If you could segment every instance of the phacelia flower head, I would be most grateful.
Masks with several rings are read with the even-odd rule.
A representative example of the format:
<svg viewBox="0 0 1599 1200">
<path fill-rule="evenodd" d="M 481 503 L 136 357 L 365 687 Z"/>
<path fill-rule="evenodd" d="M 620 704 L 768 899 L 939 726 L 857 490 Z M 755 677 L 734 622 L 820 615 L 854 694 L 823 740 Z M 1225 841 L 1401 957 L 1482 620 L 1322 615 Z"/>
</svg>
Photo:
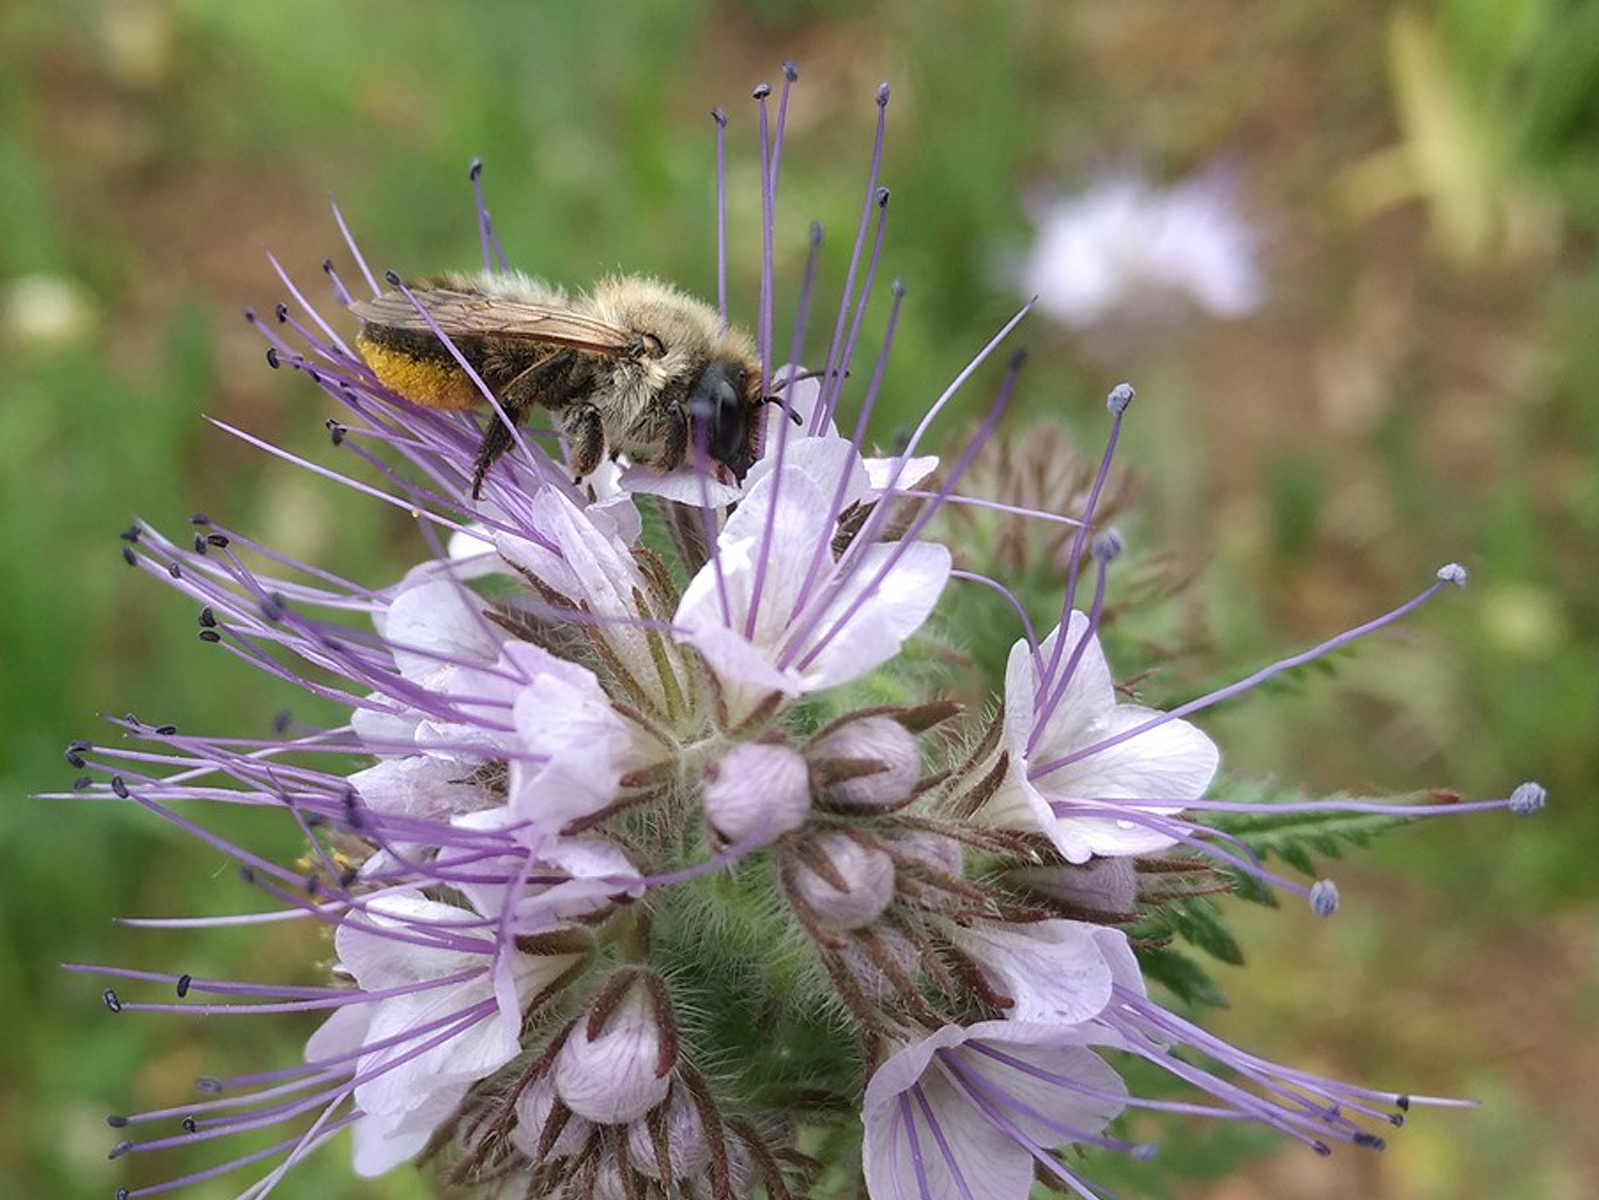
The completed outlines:
<svg viewBox="0 0 1599 1200">
<path fill-rule="evenodd" d="M 1260 235 L 1238 208 L 1233 183 L 1221 172 L 1210 172 L 1164 188 L 1129 173 L 1107 177 L 1079 194 L 1050 201 L 1037 213 L 1037 238 L 1019 273 L 1022 290 L 1037 296 L 1041 311 L 1076 329 L 1116 320 L 1147 323 L 1151 315 L 1182 302 L 1218 317 L 1236 318 L 1252 314 L 1265 300 L 1265 285 L 1257 260 Z"/>
<path fill-rule="evenodd" d="M 1051 528 L 1045 565 L 1065 586 L 1051 632 L 1037 638 L 1029 600 L 932 537 L 944 513 L 991 504 L 961 490 L 1015 388 L 1021 357 L 1013 354 L 973 435 L 942 459 L 920 452 L 953 398 L 996 353 L 1021 313 L 960 364 L 896 454 L 878 454 L 867 438 L 904 292 L 895 283 L 870 371 L 855 367 L 863 313 L 885 299 L 877 278 L 890 198 L 880 179 L 889 91 L 882 89 L 854 249 L 821 345 L 807 344 L 823 291 L 814 228 L 787 353 L 778 350 L 773 242 L 783 125 L 797 72 L 786 67 L 781 90 L 756 89 L 763 275 L 750 326 L 763 402 L 751 428 L 720 423 L 733 384 L 715 374 L 684 402 L 682 460 L 604 460 L 580 478 L 470 338 L 419 301 L 407 318 L 405 276 L 374 273 L 343 225 L 358 279 L 325 267 L 332 300 L 316 307 L 285 272 L 291 304 L 258 325 L 272 366 L 294 369 L 344 406 L 330 439 L 351 473 L 233 434 L 413 515 L 428 549 L 403 579 L 368 585 L 290 558 L 201 515 L 181 540 L 140 522 L 124 534 L 124 558 L 192 603 L 200 640 L 337 707 L 336 721 L 312 728 L 287 717 L 266 734 L 197 733 L 127 718 L 103 742 L 72 742 L 73 796 L 135 805 L 233 859 L 262 910 L 196 924 L 312 923 L 329 931 L 330 978 L 316 988 L 78 965 L 124 983 L 103 993 L 112 1012 L 301 1013 L 318 1021 L 300 1063 L 203 1083 L 198 1100 L 116 1118 L 118 1158 L 186 1144 L 216 1148 L 212 1166 L 119 1193 L 130 1200 L 237 1170 L 259 1200 L 314 1148 L 350 1129 L 359 1174 L 422 1160 L 457 1192 L 583 1200 L 868 1194 L 873 1200 L 1023 1200 L 1037 1176 L 1088 1198 L 1094 1153 L 1150 1153 L 1117 1135 L 1117 1115 L 1134 1106 L 1260 1121 L 1314 1146 L 1380 1144 L 1358 1121 L 1381 1122 L 1405 1100 L 1303 1075 L 1223 1044 L 1150 998 L 1131 934 L 1166 902 L 1245 883 L 1295 889 L 1328 913 L 1333 886 L 1284 880 L 1220 820 L 1232 811 L 1395 815 L 1544 805 L 1536 783 L 1481 805 L 1270 804 L 1217 797 L 1218 749 L 1190 718 L 1264 679 L 1392 621 L 1464 575 L 1457 567 L 1393 613 L 1165 712 L 1117 688 L 1101 639 L 1110 577 L 1122 545 L 1099 509 L 1131 388 L 1110 390 L 1111 433 L 1098 473 L 1067 490 L 1070 512 L 988 507 Z M 965 681 L 944 617 L 973 584 L 1010 602 L 1016 630 L 999 694 L 947 695 Z M 277 809 L 304 839 L 304 853 L 281 863 L 207 828 L 211 805 Z M 381 296 L 418 355 L 405 372 L 351 327 Z M 1202 1103 L 1134 1095 L 1117 1067 L 1132 1058 L 1156 1065 Z M 579 353 L 552 341 L 540 377 L 570 409 Z M 473 169 L 487 291 L 508 273 Z M 670 328 L 637 329 L 626 353 L 672 355 Z M 271 1146 L 230 1152 L 231 1135 L 279 1130 Z M 567 415 L 563 437 L 610 436 L 589 417 Z M 725 162 L 726 114 L 716 112 L 717 163 Z"/>
</svg>

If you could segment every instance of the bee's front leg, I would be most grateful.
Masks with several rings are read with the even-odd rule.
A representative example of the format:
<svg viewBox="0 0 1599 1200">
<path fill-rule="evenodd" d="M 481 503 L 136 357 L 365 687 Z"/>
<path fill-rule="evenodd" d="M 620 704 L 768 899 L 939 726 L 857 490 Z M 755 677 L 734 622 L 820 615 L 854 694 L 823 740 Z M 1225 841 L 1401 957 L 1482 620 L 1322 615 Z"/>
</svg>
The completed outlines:
<svg viewBox="0 0 1599 1200">
<path fill-rule="evenodd" d="M 680 466 L 687 456 L 689 444 L 689 425 L 685 411 L 681 405 L 675 403 L 670 405 L 660 421 L 662 449 L 658 461 L 659 470 L 670 471 Z"/>
<path fill-rule="evenodd" d="M 599 408 L 584 399 L 572 404 L 563 411 L 562 420 L 563 430 L 569 442 L 568 468 L 575 478 L 580 478 L 593 472 L 600 465 L 605 453 L 605 441 L 602 417 Z"/>
</svg>

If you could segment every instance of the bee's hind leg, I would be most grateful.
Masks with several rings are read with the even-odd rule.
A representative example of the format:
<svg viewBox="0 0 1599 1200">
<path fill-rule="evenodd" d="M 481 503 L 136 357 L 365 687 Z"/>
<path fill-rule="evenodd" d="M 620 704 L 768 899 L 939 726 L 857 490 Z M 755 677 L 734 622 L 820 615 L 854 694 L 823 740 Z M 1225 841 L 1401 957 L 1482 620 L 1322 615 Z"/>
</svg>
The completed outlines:
<svg viewBox="0 0 1599 1200">
<path fill-rule="evenodd" d="M 501 420 L 498 414 L 493 415 L 490 423 L 484 432 L 474 465 L 471 496 L 474 500 L 480 499 L 483 482 L 491 465 L 515 444 L 510 425 L 520 422 L 525 410 L 504 404 L 506 420 Z"/>
<path fill-rule="evenodd" d="M 503 421 L 496 413 L 484 433 L 474 467 L 472 493 L 473 499 L 480 499 L 483 482 L 492 464 L 513 446 L 515 440 L 512 430 L 536 404 L 572 386 L 572 374 L 579 357 L 571 350 L 562 350 L 544 359 L 514 376 L 498 395 L 506 417 Z"/>
</svg>

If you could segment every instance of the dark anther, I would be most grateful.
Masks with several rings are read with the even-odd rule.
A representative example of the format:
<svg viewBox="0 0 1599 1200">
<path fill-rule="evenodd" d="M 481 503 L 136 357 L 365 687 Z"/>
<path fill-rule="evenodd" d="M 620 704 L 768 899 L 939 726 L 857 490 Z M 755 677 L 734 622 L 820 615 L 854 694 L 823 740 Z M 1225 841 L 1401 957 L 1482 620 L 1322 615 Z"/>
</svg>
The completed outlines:
<svg viewBox="0 0 1599 1200">
<path fill-rule="evenodd" d="M 217 624 L 214 612 L 208 605 L 202 609 L 198 619 L 201 626 L 205 628 L 214 628 Z"/>
<path fill-rule="evenodd" d="M 1411 1105 L 1411 1098 L 1407 1095 L 1402 1094 L 1396 1097 L 1395 1104 L 1402 1111 L 1408 1111 Z"/>
<path fill-rule="evenodd" d="M 120 798 L 125 799 L 129 798 L 129 792 L 127 787 L 121 776 L 113 776 L 110 782 L 111 790 Z"/>
<path fill-rule="evenodd" d="M 113 989 L 107 988 L 102 995 L 103 1000 L 108 1010 L 114 1013 L 119 1013 L 122 1009 L 122 1003 Z"/>
<path fill-rule="evenodd" d="M 786 79 L 790 82 L 798 81 L 799 76 L 799 70 L 796 64 L 791 60 L 785 60 L 782 64 L 781 68 Z"/>
<path fill-rule="evenodd" d="M 315 813 L 305 814 L 304 821 L 307 829 L 320 827 L 326 824 L 327 819 L 323 814 Z"/>
<path fill-rule="evenodd" d="M 1029 350 L 1025 347 L 1017 349 L 1011 356 L 1007 365 L 1010 371 L 1019 371 L 1025 364 L 1029 356 Z"/>
<path fill-rule="evenodd" d="M 253 324 L 257 322 L 257 315 L 252 307 L 246 307 L 243 311 L 243 315 L 246 320 Z"/>
<path fill-rule="evenodd" d="M 341 871 L 339 878 L 339 886 L 343 889 L 347 890 L 359 878 L 359 869 L 353 866 L 350 866 Z"/>
<path fill-rule="evenodd" d="M 321 384 L 323 381 L 323 376 L 317 370 L 313 369 L 307 368 L 307 373 L 309 377 L 314 383 Z"/>
<path fill-rule="evenodd" d="M 141 531 L 138 526 L 135 525 L 120 533 L 118 537 L 130 543 L 138 543 Z"/>
<path fill-rule="evenodd" d="M 879 85 L 876 95 L 876 102 L 879 107 L 885 107 L 889 101 L 890 95 L 890 85 L 885 81 Z"/>
<path fill-rule="evenodd" d="M 167 569 L 169 576 L 174 579 L 182 579 L 181 571 L 177 563 L 174 562 L 167 565 Z"/>
<path fill-rule="evenodd" d="M 180 1123 L 183 1129 L 189 1133 L 195 1133 L 197 1130 L 197 1121 L 191 1116 L 186 1116 Z"/>
<path fill-rule="evenodd" d="M 88 743 L 80 741 L 72 741 L 65 751 L 65 758 L 69 765 L 82 770 L 86 764 L 80 753 L 91 748 Z"/>
<path fill-rule="evenodd" d="M 224 1090 L 222 1082 L 214 1077 L 198 1077 L 195 1082 L 196 1091 L 206 1094 L 219 1094 Z"/>
<path fill-rule="evenodd" d="M 192 514 L 189 519 L 191 524 L 198 526 L 206 526 L 210 524 L 210 519 L 206 514 L 197 512 Z"/>
<path fill-rule="evenodd" d="M 278 369 L 280 366 L 280 358 L 276 347 L 268 347 L 265 355 L 268 365 L 273 369 Z"/>
<path fill-rule="evenodd" d="M 896 298 L 902 299 L 904 297 L 906 290 L 903 280 L 899 278 L 895 278 L 891 284 L 891 294 Z"/>
<path fill-rule="evenodd" d="M 138 561 L 138 557 L 131 546 L 124 546 L 121 551 L 123 560 L 130 566 L 136 566 Z"/>
<path fill-rule="evenodd" d="M 122 1115 L 108 1115 L 105 1119 L 108 1126 L 115 1128 L 122 1128 L 127 1126 L 129 1122 L 127 1117 Z"/>
<path fill-rule="evenodd" d="M 80 792 L 85 790 L 94 784 L 92 776 L 80 776 L 73 781 L 73 789 Z"/>
<path fill-rule="evenodd" d="M 891 198 L 891 190 L 886 187 L 879 187 L 875 194 L 875 201 L 879 208 L 886 208 Z"/>
<path fill-rule="evenodd" d="M 176 724 L 165 724 L 156 728 L 155 731 L 158 735 L 165 736 L 170 736 L 178 732 Z"/>
<path fill-rule="evenodd" d="M 325 423 L 330 435 L 331 442 L 335 446 L 341 445 L 348 429 L 329 417 Z"/>
<path fill-rule="evenodd" d="M 726 110 L 719 106 L 710 109 L 710 114 L 718 126 L 725 128 L 728 120 Z"/>
<path fill-rule="evenodd" d="M 206 535 L 206 541 L 212 546 L 220 548 L 226 547 L 230 544 L 230 540 L 225 534 L 214 532 Z"/>
<path fill-rule="evenodd" d="M 320 879 L 314 875 L 307 875 L 303 881 L 303 889 L 309 897 L 314 898 L 320 896 L 322 885 Z"/>
<path fill-rule="evenodd" d="M 1386 1143 L 1383 1138 L 1365 1131 L 1360 1131 L 1354 1134 L 1353 1140 L 1355 1145 L 1379 1151 L 1386 1150 Z"/>
<path fill-rule="evenodd" d="M 119 1187 L 115 1194 L 114 1200 L 129 1200 L 130 1196 L 129 1188 L 124 1187 Z"/>
<path fill-rule="evenodd" d="M 480 178 L 483 170 L 483 161 L 479 158 L 474 158 L 469 167 L 469 180 L 474 181 Z"/>
<path fill-rule="evenodd" d="M 390 284 L 397 287 L 401 284 L 401 278 L 397 272 L 391 269 L 385 271 L 384 279 Z"/>
<path fill-rule="evenodd" d="M 759 100 L 765 100 L 771 93 L 772 89 L 770 83 L 763 83 L 756 85 L 752 91 L 752 98 Z"/>
<path fill-rule="evenodd" d="M 285 303 L 280 302 L 276 305 L 274 310 L 276 318 L 281 324 L 287 321 L 288 309 Z"/>
<path fill-rule="evenodd" d="M 275 623 L 281 621 L 285 613 L 286 603 L 283 597 L 278 594 L 272 594 L 262 601 L 259 607 L 262 617 L 270 622 Z"/>
<path fill-rule="evenodd" d="M 1396 1127 L 1401 1127 L 1405 1124 L 1406 1118 L 1403 1113 L 1393 1113 L 1388 1115 L 1389 1122 Z"/>
<path fill-rule="evenodd" d="M 255 872 L 253 868 L 248 866 L 242 866 L 239 871 L 239 876 L 242 882 L 246 884 L 253 884 L 255 881 Z"/>
<path fill-rule="evenodd" d="M 221 636 L 215 629 L 202 629 L 199 633 L 200 640 L 211 643 L 217 643 L 221 641 Z"/>
<path fill-rule="evenodd" d="M 810 245 L 814 248 L 818 247 L 822 244 L 824 236 L 824 230 L 822 224 L 818 221 L 813 220 L 810 226 L 809 233 L 809 239 Z"/>
<path fill-rule="evenodd" d="M 132 1141 L 125 1141 L 115 1145 L 108 1155 L 108 1158 L 113 1160 L 122 1156 L 128 1152 L 134 1147 Z"/>
<path fill-rule="evenodd" d="M 192 975 L 185 973 L 178 978 L 176 985 L 176 994 L 180 999 L 186 997 L 192 983 Z"/>
<path fill-rule="evenodd" d="M 1324 1142 L 1318 1140 L 1312 1143 L 1312 1149 L 1319 1155 L 1325 1157 L 1330 1156 L 1332 1152 L 1331 1147 Z"/>
<path fill-rule="evenodd" d="M 208 549 L 206 539 L 198 533 L 194 535 L 193 542 L 194 549 L 197 554 L 205 555 Z"/>
<path fill-rule="evenodd" d="M 286 733 L 293 721 L 293 715 L 288 709 L 279 711 L 274 717 L 272 724 L 274 732 L 279 735 Z"/>
<path fill-rule="evenodd" d="M 322 270 L 331 276 L 334 272 L 334 265 L 331 258 L 325 258 L 322 263 Z"/>
</svg>

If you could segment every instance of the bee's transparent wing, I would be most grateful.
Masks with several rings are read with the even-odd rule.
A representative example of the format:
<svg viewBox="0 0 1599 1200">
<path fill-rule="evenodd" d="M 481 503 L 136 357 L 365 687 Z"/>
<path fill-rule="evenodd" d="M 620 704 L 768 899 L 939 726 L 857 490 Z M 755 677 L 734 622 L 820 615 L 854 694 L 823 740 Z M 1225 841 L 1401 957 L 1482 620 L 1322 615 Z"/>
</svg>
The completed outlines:
<svg viewBox="0 0 1599 1200">
<path fill-rule="evenodd" d="M 565 346 L 600 355 L 617 356 L 635 347 L 636 335 L 622 328 L 563 307 L 548 306 L 454 290 L 422 288 L 409 293 L 387 292 L 369 300 L 355 300 L 348 308 L 361 322 L 430 334 L 434 327 L 451 338 L 471 339 L 493 336 Z M 434 326 L 418 310 L 418 305 L 425 309 Z"/>
</svg>

